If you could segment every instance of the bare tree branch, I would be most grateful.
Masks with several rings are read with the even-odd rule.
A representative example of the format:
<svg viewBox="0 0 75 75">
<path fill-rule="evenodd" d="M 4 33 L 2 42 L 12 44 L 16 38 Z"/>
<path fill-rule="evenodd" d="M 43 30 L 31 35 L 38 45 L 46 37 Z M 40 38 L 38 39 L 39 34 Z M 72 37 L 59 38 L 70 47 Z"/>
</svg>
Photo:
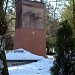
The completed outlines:
<svg viewBox="0 0 75 75">
<path fill-rule="evenodd" d="M 8 1 L 10 0 L 7 0 L 6 3 L 5 12 L 5 16 L 6 14 L 7 7 L 8 5 Z"/>
</svg>

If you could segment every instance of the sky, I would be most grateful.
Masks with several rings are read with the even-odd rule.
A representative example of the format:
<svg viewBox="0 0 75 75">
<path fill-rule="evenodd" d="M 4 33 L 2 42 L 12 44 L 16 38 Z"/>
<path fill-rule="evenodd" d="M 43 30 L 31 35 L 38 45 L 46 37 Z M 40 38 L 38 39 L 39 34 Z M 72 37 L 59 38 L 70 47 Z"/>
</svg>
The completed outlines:
<svg viewBox="0 0 75 75">
<path fill-rule="evenodd" d="M 61 14 L 65 4 L 67 4 L 69 3 L 64 0 L 49 0 L 48 0 L 55 9 L 57 5 L 57 8 L 55 12 L 57 14 L 55 16 L 59 18 L 60 18 Z M 57 1 L 57 3 L 55 2 Z"/>
</svg>

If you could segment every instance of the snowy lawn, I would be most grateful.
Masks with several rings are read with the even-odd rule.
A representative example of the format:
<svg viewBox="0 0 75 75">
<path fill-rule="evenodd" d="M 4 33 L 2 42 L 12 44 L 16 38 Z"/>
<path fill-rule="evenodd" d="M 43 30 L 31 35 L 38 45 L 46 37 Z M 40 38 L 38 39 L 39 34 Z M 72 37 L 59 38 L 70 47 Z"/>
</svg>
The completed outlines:
<svg viewBox="0 0 75 75">
<path fill-rule="evenodd" d="M 50 71 L 49 70 L 52 65 L 53 65 L 53 60 L 51 59 L 52 60 L 48 59 L 42 59 L 44 60 L 40 60 L 40 61 L 29 64 L 19 66 L 9 67 L 8 66 L 9 74 L 10 75 L 50 75 Z"/>
<path fill-rule="evenodd" d="M 9 73 L 9 75 L 51 75 L 50 72 L 49 68 L 50 70 L 50 68 L 53 64 L 53 56 L 49 56 L 49 58 L 44 58 L 43 56 L 39 56 L 31 53 L 23 49 L 17 49 L 19 50 L 15 50 L 15 52 L 12 52 L 6 53 L 6 56 L 7 60 L 37 60 L 39 61 L 28 64 L 16 66 L 8 67 Z"/>
</svg>

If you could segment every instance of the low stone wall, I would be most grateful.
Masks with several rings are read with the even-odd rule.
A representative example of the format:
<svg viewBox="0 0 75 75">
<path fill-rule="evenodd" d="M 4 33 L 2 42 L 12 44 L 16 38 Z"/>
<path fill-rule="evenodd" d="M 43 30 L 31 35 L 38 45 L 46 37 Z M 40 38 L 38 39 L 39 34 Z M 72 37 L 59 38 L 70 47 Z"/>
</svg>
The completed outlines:
<svg viewBox="0 0 75 75">
<path fill-rule="evenodd" d="M 7 63 L 8 67 L 13 66 L 21 65 L 28 64 L 33 62 L 37 62 L 39 60 L 7 60 Z"/>
</svg>

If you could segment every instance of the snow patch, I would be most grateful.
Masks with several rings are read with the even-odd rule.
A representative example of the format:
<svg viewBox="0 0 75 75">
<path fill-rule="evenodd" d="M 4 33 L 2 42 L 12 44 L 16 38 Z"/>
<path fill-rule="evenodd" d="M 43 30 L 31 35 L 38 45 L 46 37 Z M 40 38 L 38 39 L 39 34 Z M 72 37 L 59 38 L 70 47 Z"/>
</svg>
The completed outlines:
<svg viewBox="0 0 75 75">
<path fill-rule="evenodd" d="M 50 68 L 53 64 L 53 60 L 48 59 L 44 59 L 33 63 L 24 65 L 11 67 L 8 67 L 9 73 L 9 75 L 50 75 L 50 71 L 49 70 Z"/>
<path fill-rule="evenodd" d="M 51 75 L 50 72 L 50 68 L 52 67 L 53 63 L 53 56 L 47 56 L 50 58 L 44 58 L 43 56 L 39 56 L 31 53 L 32 52 L 28 52 L 28 51 L 21 48 L 17 49 L 11 52 L 6 53 L 6 59 L 9 60 L 37 60 L 39 61 L 28 64 L 16 66 L 8 67 L 9 73 L 9 75 Z"/>
<path fill-rule="evenodd" d="M 45 58 L 42 56 L 40 56 L 33 54 L 30 52 L 21 48 L 17 49 L 16 49 L 11 52 L 6 53 L 6 59 L 9 60 L 40 60 Z"/>
</svg>

